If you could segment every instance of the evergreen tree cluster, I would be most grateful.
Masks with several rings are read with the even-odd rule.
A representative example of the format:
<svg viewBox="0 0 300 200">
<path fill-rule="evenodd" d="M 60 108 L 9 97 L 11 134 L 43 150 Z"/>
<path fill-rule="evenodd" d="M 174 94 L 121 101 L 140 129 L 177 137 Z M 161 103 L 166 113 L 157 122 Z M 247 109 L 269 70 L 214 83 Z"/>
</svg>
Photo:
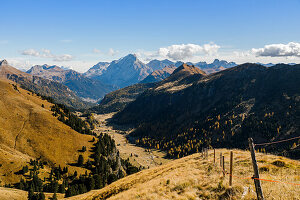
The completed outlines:
<svg viewBox="0 0 300 200">
<path fill-rule="evenodd" d="M 88 127 L 86 122 L 71 112 L 65 105 L 60 104 L 56 104 L 51 107 L 51 111 L 53 112 L 53 116 L 58 117 L 58 120 L 69 126 L 76 131 L 83 134 L 94 135 L 96 134 Z"/>
<path fill-rule="evenodd" d="M 101 134 L 93 141 L 95 142 L 91 150 L 92 153 L 89 159 L 85 161 L 82 155 L 79 155 L 76 165 L 86 169 L 86 173 L 84 174 L 78 175 L 77 171 L 70 173 L 68 167 L 61 168 L 61 166 L 53 167 L 48 177 L 46 177 L 42 180 L 39 175 L 41 170 L 48 163 L 37 160 L 30 160 L 29 166 L 25 166 L 17 173 L 22 174 L 25 178 L 21 178 L 20 182 L 14 185 L 16 188 L 28 191 L 28 199 L 33 200 L 39 200 L 44 198 L 44 192 L 53 193 L 53 198 L 56 199 L 56 193 L 61 193 L 68 197 L 84 193 L 94 189 L 99 189 L 127 175 L 138 172 L 140 169 L 130 164 L 129 159 L 125 160 L 121 159 L 116 147 L 114 140 L 107 134 Z M 86 149 L 84 146 L 81 150 Z"/>
<path fill-rule="evenodd" d="M 100 189 L 105 186 L 127 175 L 135 173 L 141 170 L 132 165 L 128 160 L 124 160 L 120 158 L 119 153 L 116 148 L 114 140 L 107 134 L 100 134 L 97 141 L 92 148 L 92 155 L 89 157 L 93 160 L 87 160 L 85 164 L 81 155 L 80 157 L 79 155 L 77 164 L 86 168 L 92 171 L 87 175 L 82 175 L 77 179 L 75 179 L 70 183 L 65 195 L 67 197 L 76 195 L 81 194 L 93 189 Z"/>
<path fill-rule="evenodd" d="M 299 112 L 300 104 L 296 99 L 290 98 L 288 102 L 284 99 L 280 101 L 281 108 L 270 105 L 267 107 L 258 105 L 252 108 L 252 112 L 248 114 L 247 107 L 239 104 L 241 97 L 237 97 L 224 102 L 214 109 L 210 110 L 205 114 L 196 118 L 183 126 L 178 124 L 178 131 L 169 131 L 169 128 L 165 125 L 166 130 L 160 128 L 161 126 L 153 124 L 141 124 L 139 127 L 128 139 L 134 138 L 133 142 L 140 146 L 148 148 L 163 150 L 167 152 L 167 157 L 172 158 L 178 158 L 199 152 L 204 148 L 210 147 L 219 148 L 240 148 L 244 149 L 248 147 L 248 138 L 251 137 L 260 143 L 277 140 L 285 138 L 284 134 L 297 125 L 300 114 Z M 281 155 L 299 159 L 299 154 L 297 150 L 299 151 L 300 141 L 291 141 L 283 144 L 276 144 L 264 147 L 262 151 L 270 152 Z M 288 138 L 298 136 L 296 134 L 292 135 L 288 135 Z M 169 123 L 167 118 L 163 123 Z M 160 134 L 155 134 L 158 129 Z M 170 121 L 170 124 L 175 123 Z"/>
</svg>

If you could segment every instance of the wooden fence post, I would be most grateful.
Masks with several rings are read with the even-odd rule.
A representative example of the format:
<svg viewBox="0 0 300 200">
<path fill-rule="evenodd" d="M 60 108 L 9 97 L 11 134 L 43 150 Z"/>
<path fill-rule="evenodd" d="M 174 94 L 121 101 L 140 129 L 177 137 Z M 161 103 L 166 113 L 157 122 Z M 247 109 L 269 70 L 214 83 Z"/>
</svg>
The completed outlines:
<svg viewBox="0 0 300 200">
<path fill-rule="evenodd" d="M 256 159 L 254 143 L 253 144 L 253 139 L 251 138 L 248 139 L 249 145 L 249 146 L 251 154 L 252 161 L 254 172 L 254 177 L 253 175 L 255 187 L 256 188 L 257 198 L 259 200 L 264 200 L 263 194 L 259 178 L 259 174 L 258 167 Z"/>
<path fill-rule="evenodd" d="M 220 167 L 222 167 L 222 153 L 220 153 Z"/>
<path fill-rule="evenodd" d="M 222 156 L 222 163 L 223 167 L 222 165 L 223 171 L 223 176 L 225 176 L 225 163 L 224 156 Z"/>
<path fill-rule="evenodd" d="M 232 186 L 232 182 L 233 168 L 233 151 L 231 151 L 230 154 L 230 171 L 229 182 L 229 186 Z"/>
<path fill-rule="evenodd" d="M 215 163 L 215 148 L 214 150 L 214 165 Z"/>
</svg>

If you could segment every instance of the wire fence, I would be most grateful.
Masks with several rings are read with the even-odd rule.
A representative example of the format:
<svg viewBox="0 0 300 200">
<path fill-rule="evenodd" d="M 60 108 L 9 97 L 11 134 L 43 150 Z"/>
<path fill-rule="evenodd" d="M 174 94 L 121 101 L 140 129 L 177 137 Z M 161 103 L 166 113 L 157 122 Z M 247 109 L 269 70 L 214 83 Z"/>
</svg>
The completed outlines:
<svg viewBox="0 0 300 200">
<path fill-rule="evenodd" d="M 297 139 L 300 139 L 300 136 L 296 137 L 291 138 L 278 141 L 270 142 L 266 143 L 254 144 L 254 146 L 262 146 L 267 145 L 280 143 L 289 141 Z"/>
<path fill-rule="evenodd" d="M 239 179 L 247 179 L 258 180 L 263 181 L 276 183 L 287 184 L 296 186 L 300 186 L 300 183 L 287 182 L 278 180 L 265 179 L 261 178 L 257 178 L 253 176 L 251 177 L 242 177 L 234 175 L 231 173 L 226 172 L 226 171 L 224 168 L 224 162 L 222 168 L 222 152 L 220 155 L 220 165 L 219 167 L 222 172 L 223 172 L 224 176 L 226 175 Z M 296 136 L 298 137 L 295 137 L 287 139 L 277 141 L 265 143 L 254 144 L 254 146 L 261 146 L 275 144 L 290 141 L 298 139 L 300 139 L 300 136 Z M 202 156 L 204 157 L 208 157 L 207 149 L 204 149 L 202 152 Z M 216 160 L 215 150 L 214 151 L 214 164 Z M 224 155 L 223 157 L 223 163 L 224 161 Z M 233 165 L 233 163 L 230 163 L 230 165 Z M 232 168 L 231 166 L 230 168 Z"/>
</svg>

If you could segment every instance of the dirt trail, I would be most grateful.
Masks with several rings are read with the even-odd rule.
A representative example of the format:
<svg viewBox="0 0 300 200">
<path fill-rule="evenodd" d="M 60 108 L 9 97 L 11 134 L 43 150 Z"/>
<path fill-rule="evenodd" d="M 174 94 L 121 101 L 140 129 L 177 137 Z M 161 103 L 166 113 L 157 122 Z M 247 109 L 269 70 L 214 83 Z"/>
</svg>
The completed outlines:
<svg viewBox="0 0 300 200">
<path fill-rule="evenodd" d="M 14 149 L 16 149 L 16 146 L 19 135 L 20 135 L 24 128 L 26 123 L 28 120 L 25 120 L 23 123 L 23 124 L 20 130 L 15 139 Z"/>
<path fill-rule="evenodd" d="M 106 133 L 112 136 L 112 137 L 115 141 L 118 149 L 122 158 L 125 159 L 129 158 L 129 159 L 134 165 L 138 166 L 142 166 L 146 168 L 150 168 L 156 166 L 167 163 L 167 162 L 172 161 L 171 160 L 163 158 L 166 154 L 163 152 L 155 150 L 151 150 L 149 151 L 144 148 L 136 146 L 135 144 L 128 143 L 126 136 L 129 132 L 129 131 L 125 132 L 121 130 L 113 130 L 113 128 L 112 127 L 107 125 L 107 121 L 111 118 L 113 114 L 111 112 L 110 114 L 96 115 L 95 114 L 95 118 L 99 123 L 99 125 L 95 128 L 95 132 L 98 133 L 102 133 L 100 132 Z"/>
<path fill-rule="evenodd" d="M 28 118 L 24 120 L 24 121 L 20 130 L 16 136 L 15 140 L 14 149 L 16 149 L 17 141 L 20 135 L 25 127 L 25 126 L 31 115 L 32 112 L 31 109 L 28 115 Z"/>
</svg>

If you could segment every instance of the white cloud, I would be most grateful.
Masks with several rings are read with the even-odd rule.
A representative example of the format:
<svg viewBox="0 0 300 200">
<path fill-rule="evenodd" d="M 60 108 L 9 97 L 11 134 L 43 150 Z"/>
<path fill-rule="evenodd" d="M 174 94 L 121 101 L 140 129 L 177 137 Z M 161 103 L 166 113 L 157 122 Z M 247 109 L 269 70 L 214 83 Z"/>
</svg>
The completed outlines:
<svg viewBox="0 0 300 200">
<path fill-rule="evenodd" d="M 62 61 L 69 61 L 73 59 L 73 56 L 69 54 L 65 54 L 59 55 L 52 54 L 52 52 L 51 51 L 47 49 L 43 49 L 40 51 L 38 51 L 34 49 L 28 49 L 26 50 L 25 50 L 20 54 L 24 55 L 36 57 L 45 58 L 52 58 L 54 62 L 55 61 L 61 62 Z"/>
<path fill-rule="evenodd" d="M 201 54 L 212 55 L 217 53 L 220 47 L 221 46 L 219 46 L 215 44 L 204 44 L 203 46 L 195 44 L 183 44 L 179 45 L 173 45 L 166 47 L 159 48 L 158 52 L 156 53 L 160 56 L 169 58 L 175 60 L 183 60 L 192 58 L 193 56 Z"/>
<path fill-rule="evenodd" d="M 26 55 L 38 57 L 40 56 L 40 53 L 37 51 L 33 49 L 26 49 L 28 50 L 24 50 L 22 53 L 22 55 Z"/>
<path fill-rule="evenodd" d="M 59 55 L 54 57 L 53 61 L 60 61 L 58 62 L 67 61 L 71 61 L 73 58 L 73 56 L 69 54 L 62 54 L 64 55 Z"/>
<path fill-rule="evenodd" d="M 110 56 L 114 56 L 119 53 L 117 52 L 119 51 L 113 50 L 115 49 L 110 48 L 108 52 L 108 53 Z"/>
<path fill-rule="evenodd" d="M 262 48 L 255 49 L 255 48 L 252 49 L 252 53 L 257 56 L 272 57 L 292 57 L 292 56 L 296 57 L 300 57 L 300 43 L 292 42 L 287 43 L 289 44 L 274 44 L 266 45 Z"/>
<path fill-rule="evenodd" d="M 94 48 L 93 51 L 94 52 L 92 53 L 101 54 L 101 51 L 98 49 Z"/>
</svg>

